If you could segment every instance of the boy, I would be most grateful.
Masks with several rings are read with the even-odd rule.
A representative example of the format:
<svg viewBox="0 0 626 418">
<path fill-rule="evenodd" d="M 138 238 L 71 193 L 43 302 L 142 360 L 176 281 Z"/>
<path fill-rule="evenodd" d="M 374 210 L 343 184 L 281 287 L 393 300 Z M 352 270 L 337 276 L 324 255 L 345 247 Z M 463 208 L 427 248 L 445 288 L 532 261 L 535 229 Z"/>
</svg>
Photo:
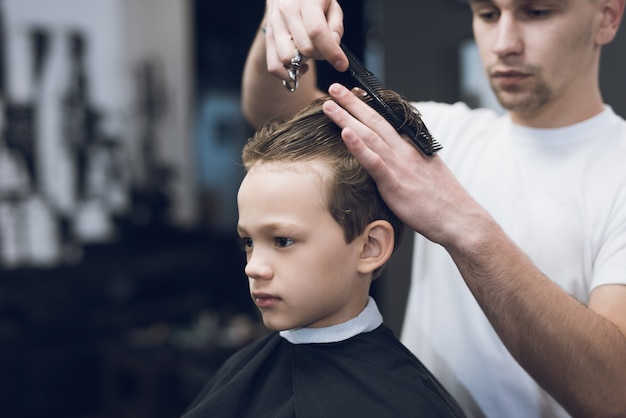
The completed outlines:
<svg viewBox="0 0 626 418">
<path fill-rule="evenodd" d="M 242 159 L 247 173 L 241 184 L 238 195 L 239 216 L 238 229 L 247 257 L 246 271 L 252 299 L 261 312 L 265 326 L 275 331 L 233 355 L 214 376 L 188 410 L 184 417 L 441 417 L 464 416 L 456 403 L 418 359 L 405 348 L 385 325 L 373 299 L 369 295 L 370 282 L 377 278 L 401 238 L 404 226 L 383 202 L 372 179 L 351 155 L 341 140 L 339 128 L 323 114 L 321 98 L 286 123 L 265 125 L 245 146 Z M 384 96 L 394 110 L 413 126 L 419 123 L 419 116 L 408 103 L 389 90 Z"/>
</svg>

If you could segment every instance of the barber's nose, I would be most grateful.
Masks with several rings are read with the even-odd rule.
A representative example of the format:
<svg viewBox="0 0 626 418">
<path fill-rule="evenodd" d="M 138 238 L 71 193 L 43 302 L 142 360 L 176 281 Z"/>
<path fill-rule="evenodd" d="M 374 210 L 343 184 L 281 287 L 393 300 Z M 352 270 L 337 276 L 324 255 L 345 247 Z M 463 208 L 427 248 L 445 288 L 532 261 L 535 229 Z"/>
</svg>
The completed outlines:
<svg viewBox="0 0 626 418">
<path fill-rule="evenodd" d="M 504 56 L 512 54 L 518 54 L 522 52 L 523 46 L 521 29 L 514 16 L 507 14 L 502 14 L 499 19 L 496 30 L 496 37 L 492 48 L 494 53 L 500 56 Z"/>
<path fill-rule="evenodd" d="M 269 262 L 268 257 L 263 255 L 263 252 L 255 248 L 248 254 L 247 259 L 247 263 L 245 267 L 245 275 L 251 279 L 260 280 L 267 280 L 273 278 L 273 270 Z"/>
</svg>

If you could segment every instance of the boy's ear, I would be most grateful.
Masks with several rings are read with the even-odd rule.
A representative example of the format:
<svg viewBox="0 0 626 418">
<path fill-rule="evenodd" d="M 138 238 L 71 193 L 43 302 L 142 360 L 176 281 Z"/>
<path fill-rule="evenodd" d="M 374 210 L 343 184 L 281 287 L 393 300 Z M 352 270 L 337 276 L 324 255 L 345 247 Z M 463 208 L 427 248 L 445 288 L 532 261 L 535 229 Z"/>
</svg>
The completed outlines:
<svg viewBox="0 0 626 418">
<path fill-rule="evenodd" d="M 387 221 L 381 220 L 377 220 L 367 225 L 362 235 L 363 239 L 363 245 L 357 269 L 359 273 L 365 274 L 370 273 L 382 266 L 388 261 L 392 254 L 394 249 L 394 231 L 392 225 Z"/>
</svg>

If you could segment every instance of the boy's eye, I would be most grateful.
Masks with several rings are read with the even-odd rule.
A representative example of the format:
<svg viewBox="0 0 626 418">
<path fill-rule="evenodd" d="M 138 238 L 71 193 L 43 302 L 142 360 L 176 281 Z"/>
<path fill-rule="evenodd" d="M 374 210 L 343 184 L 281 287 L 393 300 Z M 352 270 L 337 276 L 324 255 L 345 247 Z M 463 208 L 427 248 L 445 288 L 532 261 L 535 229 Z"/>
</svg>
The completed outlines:
<svg viewBox="0 0 626 418">
<path fill-rule="evenodd" d="M 240 247 L 243 251 L 247 251 L 253 248 L 254 244 L 252 239 L 251 238 L 247 238 L 243 237 L 241 238 L 239 238 L 239 243 Z"/>
<path fill-rule="evenodd" d="M 293 244 L 295 242 L 292 239 L 284 237 L 277 237 L 276 236 L 275 241 L 276 246 L 282 248 L 287 247 Z"/>
</svg>

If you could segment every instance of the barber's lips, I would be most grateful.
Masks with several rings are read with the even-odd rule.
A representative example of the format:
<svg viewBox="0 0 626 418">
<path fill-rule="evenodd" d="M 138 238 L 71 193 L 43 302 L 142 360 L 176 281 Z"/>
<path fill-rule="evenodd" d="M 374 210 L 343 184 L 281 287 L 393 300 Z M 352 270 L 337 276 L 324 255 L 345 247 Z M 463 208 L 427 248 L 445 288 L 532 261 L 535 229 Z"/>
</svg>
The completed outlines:
<svg viewBox="0 0 626 418">
<path fill-rule="evenodd" d="M 492 79 L 498 84 L 504 87 L 509 86 L 514 86 L 526 80 L 530 75 L 526 73 L 517 71 L 510 70 L 512 71 L 496 71 L 492 73 Z"/>
<path fill-rule="evenodd" d="M 273 295 L 262 293 L 255 293 L 251 296 L 256 306 L 260 308 L 269 308 L 275 306 L 281 299 L 278 297 Z"/>
</svg>

